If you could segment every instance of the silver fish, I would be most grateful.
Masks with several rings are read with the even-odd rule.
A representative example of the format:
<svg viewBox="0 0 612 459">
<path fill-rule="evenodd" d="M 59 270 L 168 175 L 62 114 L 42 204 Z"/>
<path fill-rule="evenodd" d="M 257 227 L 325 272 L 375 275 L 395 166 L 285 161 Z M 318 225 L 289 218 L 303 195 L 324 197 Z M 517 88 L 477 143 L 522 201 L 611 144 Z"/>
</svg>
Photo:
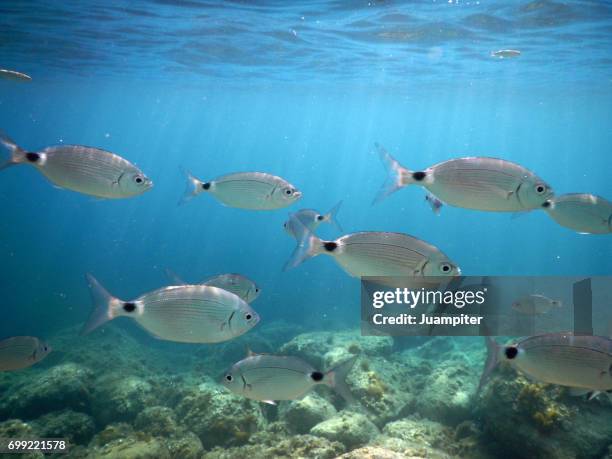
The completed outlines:
<svg viewBox="0 0 612 459">
<path fill-rule="evenodd" d="M 328 212 L 326 214 L 322 214 L 315 210 L 311 209 L 302 209 L 292 215 L 294 217 L 309 230 L 313 232 L 324 222 L 333 225 L 337 230 L 342 231 L 341 227 L 337 220 L 336 216 L 340 209 L 342 202 L 341 200 Z M 286 232 L 293 237 L 297 239 L 297 234 L 300 230 L 295 228 L 290 215 L 290 217 L 283 225 Z"/>
<path fill-rule="evenodd" d="M 88 195 L 110 199 L 125 198 L 142 194 L 153 186 L 152 181 L 144 175 L 142 171 L 125 159 L 113 153 L 95 148 L 76 145 L 65 145 L 48 147 L 38 152 L 27 152 L 14 143 L 10 138 L 0 134 L 0 141 L 11 153 L 10 159 L 0 165 L 0 169 L 19 164 L 28 164 L 33 166 L 56 186 Z"/>
<path fill-rule="evenodd" d="M 560 225 L 582 234 L 607 234 L 612 233 L 612 203 L 604 198 L 590 194 L 567 194 L 556 197 L 546 202 L 544 206 L 549 216 Z"/>
<path fill-rule="evenodd" d="M 602 392 L 612 392 L 612 339 L 599 336 L 576 335 L 568 332 L 532 336 L 506 346 L 500 346 L 491 337 L 486 337 L 488 354 L 484 372 L 481 377 L 479 390 L 484 386 L 491 373 L 500 361 L 505 361 L 518 370 L 533 379 L 541 382 L 565 386 L 573 389 L 573 394 L 586 393 L 591 393 L 591 398 Z"/>
<path fill-rule="evenodd" d="M 273 210 L 289 206 L 301 198 L 302 193 L 291 184 L 280 177 L 265 173 L 257 172 L 236 173 L 225 175 L 211 181 L 204 182 L 187 172 L 188 182 L 186 192 L 179 203 L 183 203 L 201 193 L 207 193 L 211 195 L 223 204 L 230 207 L 253 210 Z"/>
<path fill-rule="evenodd" d="M 50 346 L 36 337 L 26 336 L 16 336 L 0 341 L 0 371 L 13 371 L 29 367 L 43 360 L 52 350 Z"/>
<path fill-rule="evenodd" d="M 317 370 L 300 358 L 291 356 L 261 355 L 249 353 L 248 357 L 234 364 L 226 373 L 221 382 L 226 388 L 235 393 L 251 399 L 273 404 L 280 400 L 294 400 L 303 397 L 317 385 L 323 384 L 332 388 L 350 404 L 353 400 L 350 391 L 345 381 L 346 377 L 351 370 L 357 357 L 357 355 L 341 363 L 326 373 Z"/>
<path fill-rule="evenodd" d="M 430 206 L 435 215 L 439 216 L 441 212 L 441 210 L 443 206 L 444 205 L 442 201 L 441 201 L 431 193 L 426 193 L 425 200 Z"/>
<path fill-rule="evenodd" d="M 234 273 L 228 273 L 226 274 L 221 274 L 204 280 L 198 283 L 201 285 L 207 285 L 221 288 L 235 294 L 248 303 L 252 302 L 260 295 L 261 291 L 257 284 L 245 276 Z M 176 285 L 187 285 L 177 274 L 166 268 L 166 273 L 169 279 Z"/>
<path fill-rule="evenodd" d="M 12 70 L 6 69 L 0 69 L 0 78 L 13 81 L 24 82 L 28 82 L 32 80 L 31 76 L 24 73 Z"/>
<path fill-rule="evenodd" d="M 87 275 L 94 305 L 94 309 L 81 334 L 87 334 L 107 322 L 121 316 L 129 317 L 135 320 L 140 326 L 159 339 L 188 343 L 216 343 L 230 340 L 247 332 L 259 322 L 259 316 L 248 304 L 236 295 L 220 288 L 204 285 L 190 285 L 166 287 L 147 293 L 132 301 L 124 301 L 110 295 L 93 276 Z"/>
<path fill-rule="evenodd" d="M 406 186 L 416 184 L 422 186 L 445 203 L 457 207 L 487 211 L 516 212 L 541 208 L 553 194 L 551 187 L 527 169 L 517 164 L 505 160 L 485 157 L 468 157 L 450 160 L 437 164 L 422 171 L 412 171 L 403 167 L 380 145 L 376 144 L 381 160 L 388 170 L 389 178 L 380 191 L 374 202 L 378 202 L 397 190 Z"/>
<path fill-rule="evenodd" d="M 313 234 L 296 219 L 292 222 L 299 231 L 298 245 L 284 269 L 296 267 L 307 259 L 322 254 L 332 256 L 337 263 L 350 275 L 354 277 L 387 277 L 418 276 L 454 276 L 460 274 L 460 268 L 435 246 L 411 236 L 402 233 L 382 232 L 361 232 L 349 234 L 341 237 L 334 241 L 324 241 Z"/>
<path fill-rule="evenodd" d="M 513 58 L 519 57 L 521 55 L 521 51 L 517 50 L 509 49 L 503 49 L 499 50 L 493 51 L 491 53 L 491 57 L 494 57 L 502 59 Z"/>
<path fill-rule="evenodd" d="M 528 315 L 542 315 L 554 308 L 558 308 L 562 307 L 562 302 L 558 300 L 555 300 L 540 294 L 531 294 L 514 301 L 511 306 L 513 310 Z"/>
</svg>

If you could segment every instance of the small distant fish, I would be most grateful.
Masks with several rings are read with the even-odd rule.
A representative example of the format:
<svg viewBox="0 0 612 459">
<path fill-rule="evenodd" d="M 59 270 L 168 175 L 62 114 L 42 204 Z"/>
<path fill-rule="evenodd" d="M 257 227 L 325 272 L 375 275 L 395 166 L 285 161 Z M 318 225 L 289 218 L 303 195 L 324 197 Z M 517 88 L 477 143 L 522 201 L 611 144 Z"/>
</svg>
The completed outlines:
<svg viewBox="0 0 612 459">
<path fill-rule="evenodd" d="M 36 337 L 26 336 L 18 336 L 5 339 L 0 342 L 0 371 L 12 371 L 27 368 L 43 360 L 52 350 L 50 346 Z"/>
<path fill-rule="evenodd" d="M 313 232 L 319 227 L 321 223 L 328 223 L 334 226 L 337 230 L 342 231 L 342 229 L 336 218 L 338 212 L 339 212 L 342 202 L 340 200 L 327 214 L 321 214 L 315 210 L 311 209 L 302 209 L 292 215 L 309 230 Z M 294 226 L 290 217 L 283 225 L 286 232 L 293 237 L 297 238 L 296 234 L 299 230 L 293 227 Z"/>
<path fill-rule="evenodd" d="M 81 334 L 87 334 L 107 322 L 121 316 L 130 317 L 151 334 L 160 339 L 188 343 L 216 343 L 230 340 L 247 332 L 259 322 L 259 316 L 246 302 L 236 295 L 223 289 L 206 285 L 190 285 L 166 287 L 147 293 L 132 301 L 124 301 L 110 295 L 93 276 L 88 275 L 89 285 L 95 308 Z"/>
<path fill-rule="evenodd" d="M 349 234 L 332 241 L 324 241 L 313 234 L 294 217 L 292 224 L 299 229 L 298 245 L 286 265 L 285 269 L 296 267 L 307 259 L 322 254 L 332 256 L 337 263 L 350 275 L 354 277 L 372 276 L 377 277 L 427 276 L 452 276 L 460 274 L 460 269 L 444 254 L 436 247 L 414 237 L 402 233 L 380 232 L 361 232 Z"/>
<path fill-rule="evenodd" d="M 197 283 L 201 285 L 208 285 L 224 289 L 235 294 L 248 303 L 252 302 L 260 295 L 261 291 L 259 287 L 250 279 L 240 274 L 232 273 L 225 274 L 221 274 L 207 279 Z M 169 279 L 176 285 L 187 285 L 177 274 L 166 268 L 166 273 Z"/>
<path fill-rule="evenodd" d="M 208 193 L 225 205 L 230 207 L 253 210 L 271 210 L 283 208 L 289 206 L 301 198 L 302 193 L 291 184 L 280 177 L 265 173 L 257 172 L 239 173 L 229 174 L 207 182 L 202 181 L 187 172 L 188 182 L 186 192 L 179 203 L 183 203 L 201 193 Z"/>
<path fill-rule="evenodd" d="M 507 58 L 515 58 L 520 56 L 521 55 L 521 51 L 517 50 L 507 49 L 501 49 L 503 50 L 492 51 L 491 53 L 491 57 L 494 57 L 502 59 Z"/>
<path fill-rule="evenodd" d="M 573 193 L 559 196 L 549 200 L 544 204 L 547 214 L 560 225 L 582 234 L 607 234 L 612 233 L 612 203 L 604 198 L 590 194 L 583 194 Z"/>
<path fill-rule="evenodd" d="M 554 308 L 562 308 L 562 302 L 558 300 L 554 300 L 543 295 L 537 294 L 533 294 L 521 298 L 513 302 L 511 307 L 516 311 L 528 315 L 542 315 Z"/>
<path fill-rule="evenodd" d="M 574 395 L 587 394 L 592 398 L 603 392 L 612 393 L 612 339 L 599 336 L 575 335 L 569 333 L 555 333 L 532 336 L 506 346 L 499 345 L 490 337 L 486 337 L 488 354 L 485 368 L 480 381 L 479 390 L 484 386 L 492 372 L 501 361 L 505 361 L 519 371 L 537 381 L 569 387 Z"/>
<path fill-rule="evenodd" d="M 0 170 L 17 164 L 28 164 L 33 166 L 56 186 L 100 198 L 115 199 L 131 197 L 142 194 L 152 188 L 153 183 L 142 171 L 125 159 L 113 153 L 95 148 L 77 145 L 65 145 L 48 147 L 38 152 L 29 152 L 24 150 L 17 145 L 7 136 L 0 134 L 0 143 L 11 152 L 11 157 L 5 162 L 0 164 Z"/>
<path fill-rule="evenodd" d="M 415 184 L 422 186 L 443 202 L 456 207 L 486 211 L 509 212 L 517 212 L 540 208 L 554 194 L 550 186 L 524 167 L 506 160 L 484 157 L 467 157 L 449 160 L 430 167 L 422 171 L 414 171 L 406 169 L 381 146 L 376 144 L 380 158 L 387 169 L 389 176 L 373 203 L 381 202 L 385 197 L 406 186 Z"/>
<path fill-rule="evenodd" d="M 251 399 L 271 404 L 281 400 L 293 400 L 301 398 L 318 385 L 322 384 L 331 387 L 349 403 L 353 402 L 353 398 L 345 381 L 346 377 L 351 370 L 357 357 L 357 355 L 341 363 L 326 373 L 317 370 L 300 358 L 291 356 L 260 355 L 249 353 L 249 356 L 233 365 L 224 376 L 221 383 L 232 392 Z"/>
<path fill-rule="evenodd" d="M 27 74 L 12 70 L 4 69 L 0 69 L 0 78 L 13 81 L 24 82 L 28 82 L 33 79 Z"/>
<path fill-rule="evenodd" d="M 432 194 L 431 193 L 427 193 L 425 197 L 425 200 L 430 206 L 435 215 L 439 216 L 444 203 L 437 198 Z"/>
</svg>

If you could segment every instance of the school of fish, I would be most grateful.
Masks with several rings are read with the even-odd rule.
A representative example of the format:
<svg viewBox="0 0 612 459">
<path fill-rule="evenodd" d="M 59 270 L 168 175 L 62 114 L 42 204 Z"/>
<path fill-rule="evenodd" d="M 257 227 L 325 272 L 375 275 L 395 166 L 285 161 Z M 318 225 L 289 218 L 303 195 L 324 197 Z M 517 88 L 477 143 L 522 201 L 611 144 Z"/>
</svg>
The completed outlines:
<svg viewBox="0 0 612 459">
<path fill-rule="evenodd" d="M 468 157 L 453 159 L 419 170 L 406 169 L 380 145 L 376 144 L 376 149 L 388 173 L 388 178 L 373 202 L 378 202 L 403 187 L 415 184 L 426 189 L 426 201 L 438 216 L 444 204 L 461 208 L 493 212 L 526 212 L 542 208 L 558 224 L 582 234 L 610 234 L 612 230 L 612 203 L 603 198 L 589 194 L 568 194 L 556 197 L 551 186 L 524 166 L 503 159 L 484 157 Z M 87 279 L 94 308 L 81 333 L 87 334 L 119 317 L 128 317 L 157 339 L 186 343 L 217 343 L 231 340 L 248 332 L 259 323 L 260 317 L 251 305 L 262 292 L 253 280 L 237 273 L 221 274 L 190 284 L 168 269 L 167 275 L 171 284 L 126 301 L 113 296 L 89 273 Z M 323 240 L 314 233 L 323 222 L 343 232 L 337 218 L 342 200 L 325 213 L 305 208 L 291 214 L 284 224 L 284 231 L 298 242 L 284 269 L 293 269 L 308 259 L 322 254 L 330 256 L 351 277 L 399 277 L 459 276 L 462 268 L 439 248 L 417 237 L 397 232 L 363 231 L 346 234 L 334 240 Z M 606 337 L 575 336 L 569 332 L 528 337 L 503 347 L 487 337 L 488 357 L 478 390 L 484 386 L 494 368 L 503 360 L 536 380 L 569 387 L 576 394 L 612 393 L 612 340 Z M 105 150 L 79 145 L 50 146 L 36 151 L 25 150 L 2 132 L 0 142 L 9 154 L 0 169 L 22 164 L 32 166 L 55 186 L 102 199 L 123 199 L 137 196 L 153 189 L 153 181 L 140 169 L 122 156 Z M 295 356 L 256 354 L 249 352 L 248 356 L 230 367 L 220 383 L 229 390 L 244 397 L 268 403 L 301 398 L 317 385 L 327 385 L 350 403 L 354 402 L 345 380 L 355 362 L 356 356 L 324 371 Z M 225 206 L 256 211 L 269 211 L 287 208 L 303 198 L 302 192 L 286 179 L 264 172 L 230 173 L 205 182 L 186 171 L 187 189 L 178 204 L 184 204 L 200 194 L 207 194 Z M 51 351 L 51 346 L 36 337 L 16 336 L 0 341 L 0 371 L 22 370 L 43 360 Z M 511 308 L 521 314 L 540 315 L 563 305 L 558 301 L 537 293 L 515 300 Z M 500 58 L 517 57 L 521 52 L 501 49 L 491 55 Z M 0 69 L 4 78 L 27 80 L 28 76 Z"/>
</svg>

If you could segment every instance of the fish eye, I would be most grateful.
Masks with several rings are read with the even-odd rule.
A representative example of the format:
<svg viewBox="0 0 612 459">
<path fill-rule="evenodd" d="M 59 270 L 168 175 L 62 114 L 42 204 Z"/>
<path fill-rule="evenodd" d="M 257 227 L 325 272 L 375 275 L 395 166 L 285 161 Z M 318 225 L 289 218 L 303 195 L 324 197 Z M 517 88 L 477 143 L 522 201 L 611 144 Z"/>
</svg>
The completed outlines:
<svg viewBox="0 0 612 459">
<path fill-rule="evenodd" d="M 538 184 L 537 186 L 536 184 L 535 190 L 537 194 L 541 195 L 547 191 L 547 187 L 543 184 Z"/>
<path fill-rule="evenodd" d="M 140 175 L 135 175 L 133 178 L 134 182 L 138 184 L 142 184 L 144 182 L 144 178 Z"/>
<path fill-rule="evenodd" d="M 48 349 L 47 345 L 46 347 L 45 345 L 43 348 L 43 352 L 44 350 L 46 352 Z"/>
<path fill-rule="evenodd" d="M 452 271 L 452 265 L 448 263 L 442 263 L 440 266 L 440 270 L 444 273 L 448 273 Z"/>
<path fill-rule="evenodd" d="M 261 290 L 260 289 L 256 287 L 255 290 L 256 294 L 257 293 Z"/>
<path fill-rule="evenodd" d="M 518 354 L 518 349 L 514 346 L 509 346 L 504 349 L 504 353 L 506 357 L 510 360 L 515 359 Z"/>
<path fill-rule="evenodd" d="M 231 382 L 233 379 L 232 375 L 229 374 L 225 376 L 226 381 Z"/>
<path fill-rule="evenodd" d="M 294 191 L 290 189 L 286 189 L 285 192 L 286 195 L 291 195 L 293 192 Z"/>
<path fill-rule="evenodd" d="M 316 217 L 318 221 L 322 221 L 324 218 L 324 216 L 323 215 L 319 215 Z"/>
<path fill-rule="evenodd" d="M 252 318 L 253 317 L 251 313 L 246 313 L 245 316 L 244 316 L 247 321 L 250 321 Z"/>
</svg>

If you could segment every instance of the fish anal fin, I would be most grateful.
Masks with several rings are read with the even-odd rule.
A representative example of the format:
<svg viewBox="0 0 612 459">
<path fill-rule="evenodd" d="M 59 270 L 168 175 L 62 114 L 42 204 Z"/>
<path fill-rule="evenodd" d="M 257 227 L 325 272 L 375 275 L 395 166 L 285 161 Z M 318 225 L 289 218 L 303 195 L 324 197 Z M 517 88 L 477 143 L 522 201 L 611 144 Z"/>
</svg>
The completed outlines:
<svg viewBox="0 0 612 459">
<path fill-rule="evenodd" d="M 577 397 L 583 396 L 591 393 L 591 389 L 577 388 L 569 388 L 568 392 L 570 396 Z"/>
</svg>

